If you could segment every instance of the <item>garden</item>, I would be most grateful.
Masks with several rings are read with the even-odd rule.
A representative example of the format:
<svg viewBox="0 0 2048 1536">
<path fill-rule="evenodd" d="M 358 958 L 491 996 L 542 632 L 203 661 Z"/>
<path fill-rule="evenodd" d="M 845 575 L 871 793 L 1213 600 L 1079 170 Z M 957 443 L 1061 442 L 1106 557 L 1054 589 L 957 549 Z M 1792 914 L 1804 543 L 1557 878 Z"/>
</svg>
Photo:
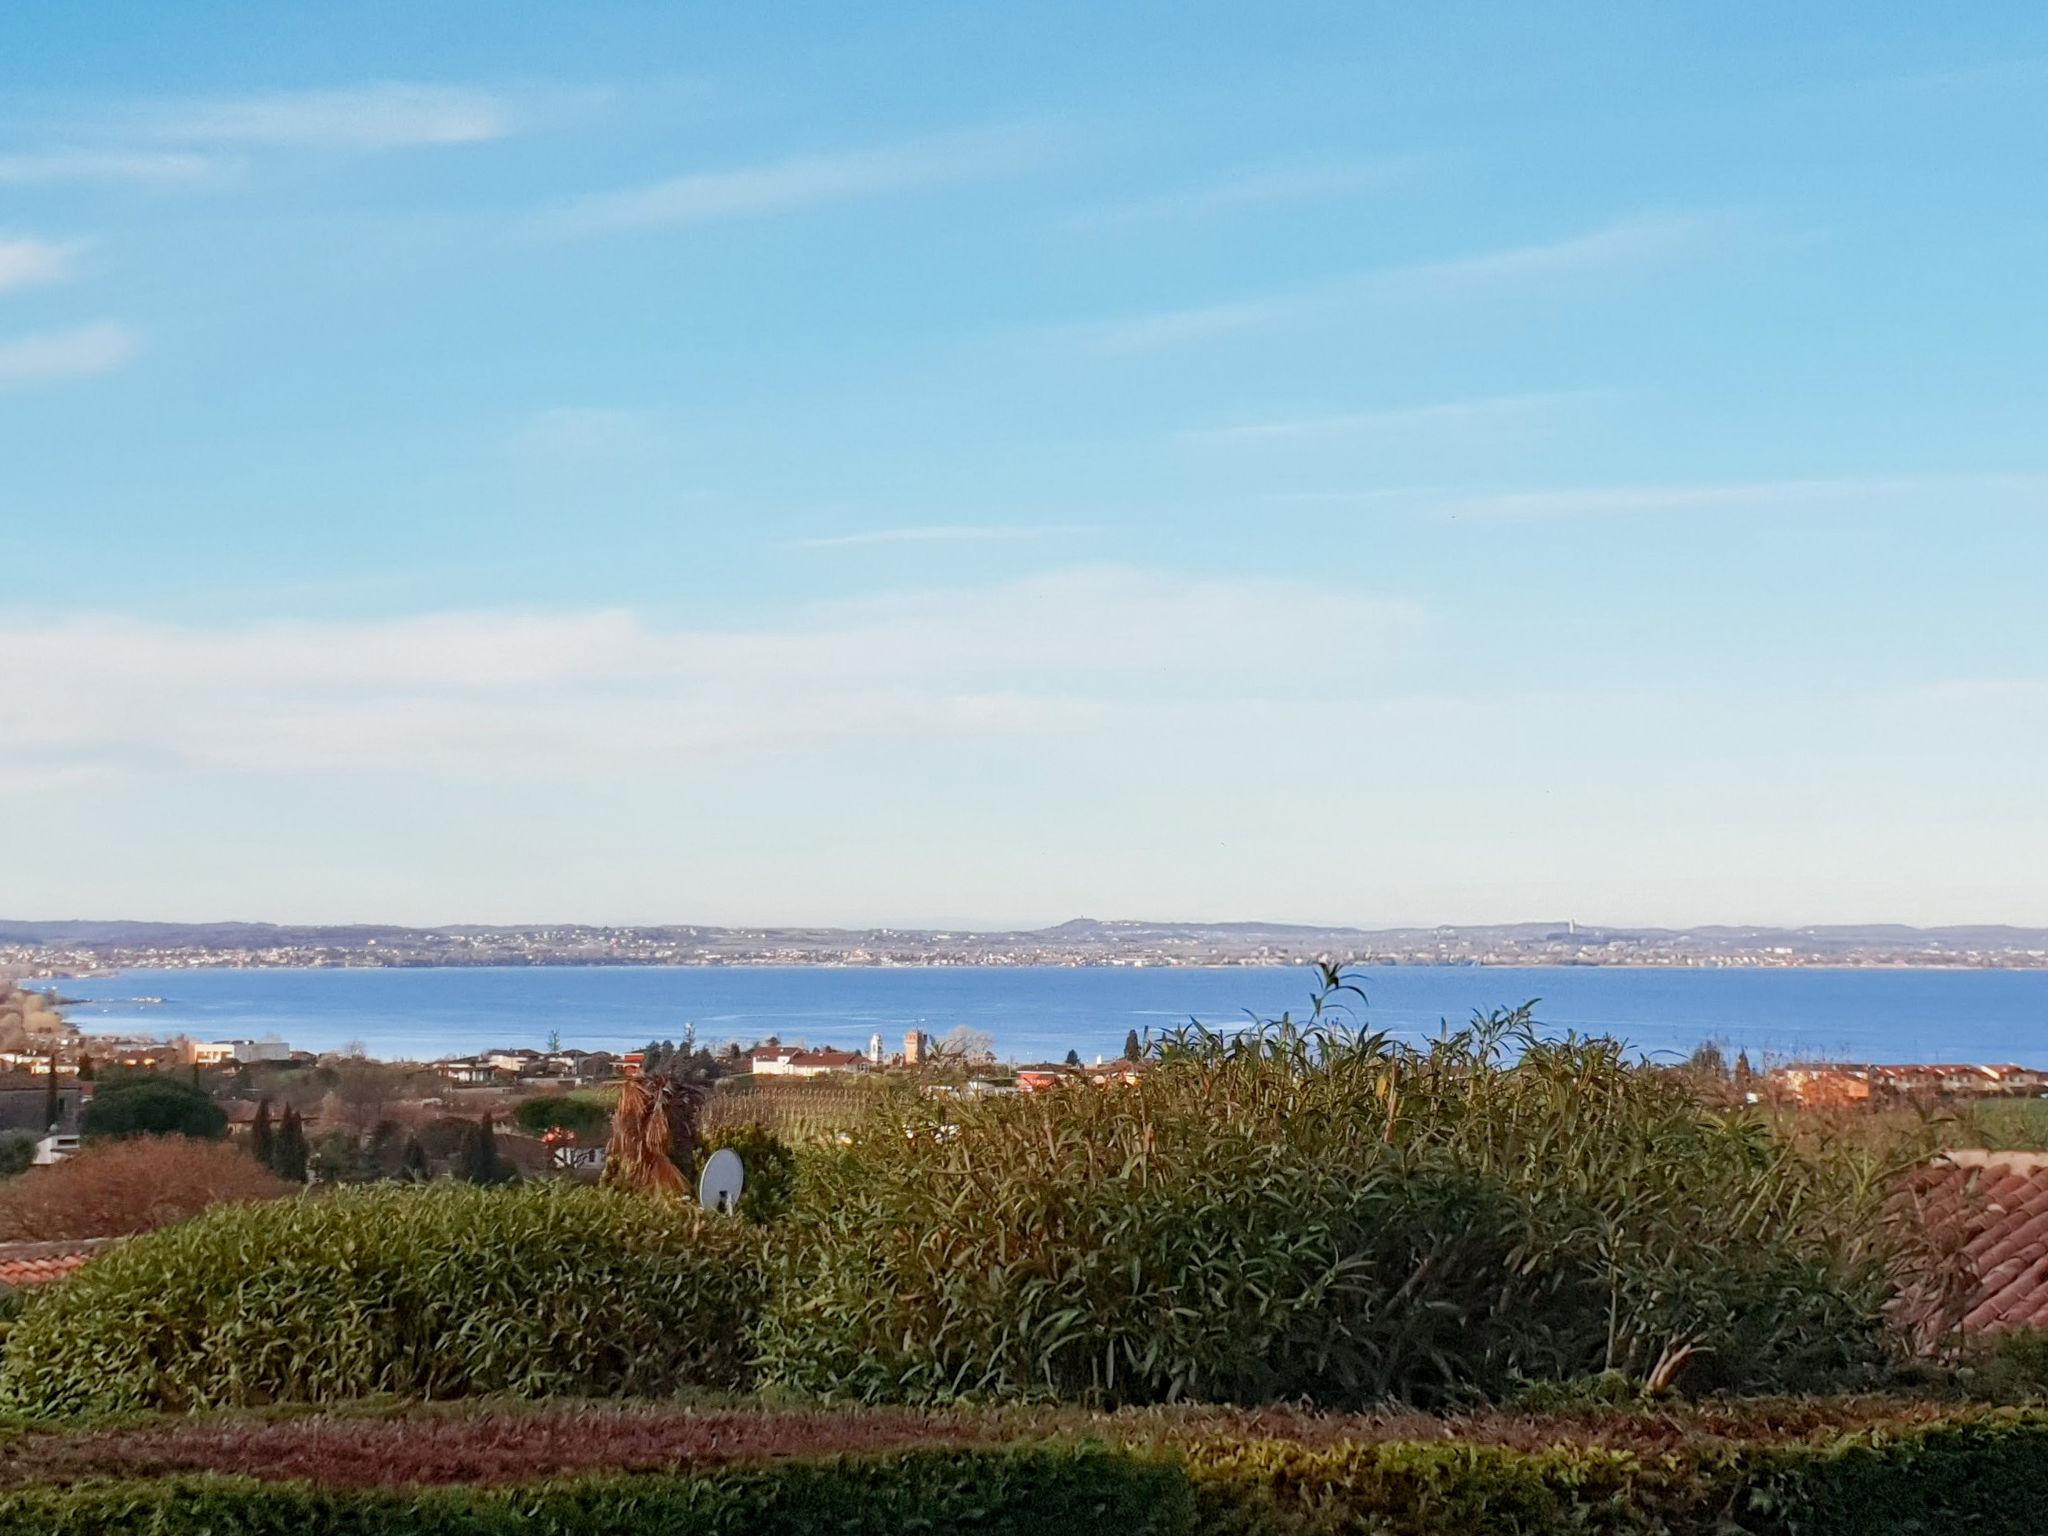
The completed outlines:
<svg viewBox="0 0 2048 1536">
<path fill-rule="evenodd" d="M 1928 1153 L 1914 1134 L 1834 1135 L 1703 1094 L 1685 1072 L 1640 1065 L 1611 1040 L 1545 1037 L 1522 1009 L 1480 1018 L 1416 1049 L 1358 1025 L 1355 989 L 1330 972 L 1307 1013 L 1224 1034 L 1191 1027 L 1154 1040 L 1136 1081 L 988 1098 L 871 1094 L 852 1133 L 792 1146 L 759 1124 L 702 1129 L 688 1085 L 630 1084 L 621 1093 L 607 1185 L 390 1182 L 269 1198 L 254 1188 L 117 1245 L 28 1301 L 8 1325 L 0 1389 L 9 1418 L 0 1531 L 673 1530 L 1632 1531 L 2032 1530 L 2048 1481 L 2043 1354 L 2021 1335 L 1992 1352 L 1959 1339 L 1953 1252 L 1901 1200 L 1902 1177 Z M 737 1217 L 700 1211 L 686 1177 L 711 1142 L 737 1145 L 757 1181 Z"/>
</svg>

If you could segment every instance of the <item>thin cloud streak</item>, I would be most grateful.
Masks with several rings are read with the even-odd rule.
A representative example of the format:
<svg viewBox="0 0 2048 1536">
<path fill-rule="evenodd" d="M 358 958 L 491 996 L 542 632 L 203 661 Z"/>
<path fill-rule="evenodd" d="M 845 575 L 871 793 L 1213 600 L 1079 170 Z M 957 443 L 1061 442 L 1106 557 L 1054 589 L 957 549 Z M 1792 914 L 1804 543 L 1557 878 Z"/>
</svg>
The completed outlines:
<svg viewBox="0 0 2048 1536">
<path fill-rule="evenodd" d="M 2006 506 L 2048 509 L 2048 476 L 1959 475 L 1953 476 L 1848 477 L 1558 488 L 1456 497 L 1441 502 L 1433 509 L 1442 516 L 1480 520 L 1517 521 L 1785 508 L 1867 505 L 1894 506 L 1936 495 L 1997 498 Z"/>
<path fill-rule="evenodd" d="M 356 87 L 197 100 L 168 104 L 150 116 L 148 125 L 155 139 L 169 143 L 336 150 L 377 150 L 478 143 L 504 138 L 514 130 L 514 115 L 507 100 L 490 92 L 468 88 L 383 81 Z"/>
<path fill-rule="evenodd" d="M 782 547 L 795 550 L 827 550 L 886 545 L 921 543 L 967 543 L 1027 541 L 1092 531 L 1090 525 L 935 525 L 874 530 L 835 535 L 805 537 L 785 541 Z"/>
<path fill-rule="evenodd" d="M 686 226 L 771 215 L 802 208 L 857 200 L 927 187 L 984 180 L 1021 170 L 1036 160 L 1043 148 L 1039 134 L 1016 129 L 991 129 L 919 140 L 857 151 L 803 155 L 736 169 L 692 173 L 649 185 L 590 196 L 560 207 L 542 221 L 547 229 L 566 235 L 593 235 L 656 227 Z"/>
<path fill-rule="evenodd" d="M 123 151 L 70 148 L 0 155 L 0 185 L 34 186 L 73 183 L 113 183 L 157 186 L 192 185 L 214 179 L 224 169 L 218 161 L 206 155 L 179 151 Z"/>
<path fill-rule="evenodd" d="M 1391 190 L 1415 181 L 1432 162 L 1427 156 L 1400 156 L 1360 163 L 1269 167 L 1221 180 L 1082 210 L 1074 222 L 1085 224 L 1128 224 L 1180 218 L 1198 218 L 1250 208 L 1336 201 L 1368 193 Z"/>
<path fill-rule="evenodd" d="M 1257 445 L 1442 431 L 1491 430 L 1534 425 L 1553 420 L 1573 408 L 1611 396 L 1613 391 L 1602 389 L 1527 392 L 1411 406 L 1192 429 L 1178 435 L 1190 441 L 1227 445 Z"/>
<path fill-rule="evenodd" d="M 0 291 L 32 284 L 62 281 L 70 275 L 72 259 L 82 247 L 79 242 L 63 243 L 24 238 L 10 239 L 0 238 Z"/>
<path fill-rule="evenodd" d="M 99 321 L 60 331 L 26 336 L 0 342 L 0 387 L 85 377 L 110 372 L 128 363 L 139 351 L 139 339 L 129 327 L 113 321 Z"/>
<path fill-rule="evenodd" d="M 1573 236 L 1473 255 L 1384 268 L 1278 294 L 1052 327 L 1044 334 L 1083 351 L 1101 355 L 1138 354 L 1302 320 L 1337 305 L 1389 298 L 1441 298 L 1494 286 L 1657 264 L 1699 249 L 1722 221 L 1704 215 L 1672 214 L 1622 219 Z"/>
</svg>

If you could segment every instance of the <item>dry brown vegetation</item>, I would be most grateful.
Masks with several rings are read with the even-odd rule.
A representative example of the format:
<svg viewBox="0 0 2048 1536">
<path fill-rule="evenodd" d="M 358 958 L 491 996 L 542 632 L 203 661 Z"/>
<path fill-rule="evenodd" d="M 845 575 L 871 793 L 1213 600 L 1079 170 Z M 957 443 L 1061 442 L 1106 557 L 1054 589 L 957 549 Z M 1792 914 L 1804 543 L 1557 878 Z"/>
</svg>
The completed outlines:
<svg viewBox="0 0 2048 1536">
<path fill-rule="evenodd" d="M 0 1049 L 18 1050 L 65 1036 L 67 1027 L 46 996 L 23 988 L 13 981 L 0 978 Z"/>
<path fill-rule="evenodd" d="M 222 1202 L 265 1200 L 288 1194 L 293 1189 L 234 1145 L 172 1137 L 142 1137 L 90 1144 L 66 1162 L 32 1169 L 0 1185 L 0 1241 L 48 1241 L 126 1235 L 169 1226 Z"/>
</svg>

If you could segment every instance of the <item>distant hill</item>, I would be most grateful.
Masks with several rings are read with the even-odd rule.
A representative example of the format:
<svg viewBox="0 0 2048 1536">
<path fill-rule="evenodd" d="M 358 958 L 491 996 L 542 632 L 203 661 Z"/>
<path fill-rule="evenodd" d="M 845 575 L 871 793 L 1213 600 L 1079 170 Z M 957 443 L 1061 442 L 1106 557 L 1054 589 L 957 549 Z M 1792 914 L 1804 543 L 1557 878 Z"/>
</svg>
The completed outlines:
<svg viewBox="0 0 2048 1536">
<path fill-rule="evenodd" d="M 1805 954 L 1872 950 L 2016 952 L 2048 948 L 2048 929 L 2000 925 L 1963 925 L 1923 928 L 1894 924 L 1820 925 L 1792 928 L 1743 925 L 1709 925 L 1684 929 L 1600 927 L 1558 921 L 1377 929 L 1291 923 L 1106 920 L 1083 917 L 1035 930 L 766 927 L 725 927 L 701 925 L 460 924 L 429 928 L 388 925 L 283 925 L 255 922 L 174 923 L 115 920 L 0 920 L 0 944 L 104 951 L 148 949 L 256 950 L 282 948 L 359 949 L 445 945 L 451 941 L 555 940 L 588 944 L 623 938 L 707 945 L 774 943 L 842 948 L 972 942 L 1082 949 L 1213 944 L 1252 949 L 1265 943 L 1295 949 L 1319 946 L 1347 952 L 1453 944 L 1469 948 L 1571 945 L 1593 951 L 1605 946 L 1674 946 L 1702 952 L 1792 950 Z"/>
</svg>

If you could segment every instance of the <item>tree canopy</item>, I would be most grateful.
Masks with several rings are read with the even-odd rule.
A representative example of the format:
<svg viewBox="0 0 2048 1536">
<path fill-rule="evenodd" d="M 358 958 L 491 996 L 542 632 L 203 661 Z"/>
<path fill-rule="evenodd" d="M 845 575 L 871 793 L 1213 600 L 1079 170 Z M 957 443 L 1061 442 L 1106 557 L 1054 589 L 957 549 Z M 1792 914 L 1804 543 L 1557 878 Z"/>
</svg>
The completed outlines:
<svg viewBox="0 0 2048 1536">
<path fill-rule="evenodd" d="M 182 1135 L 196 1139 L 217 1140 L 227 1135 L 227 1114 L 203 1091 L 167 1078 L 144 1078 L 106 1087 L 87 1104 L 82 1125 L 88 1139 L 111 1139 L 145 1135 Z"/>
</svg>

